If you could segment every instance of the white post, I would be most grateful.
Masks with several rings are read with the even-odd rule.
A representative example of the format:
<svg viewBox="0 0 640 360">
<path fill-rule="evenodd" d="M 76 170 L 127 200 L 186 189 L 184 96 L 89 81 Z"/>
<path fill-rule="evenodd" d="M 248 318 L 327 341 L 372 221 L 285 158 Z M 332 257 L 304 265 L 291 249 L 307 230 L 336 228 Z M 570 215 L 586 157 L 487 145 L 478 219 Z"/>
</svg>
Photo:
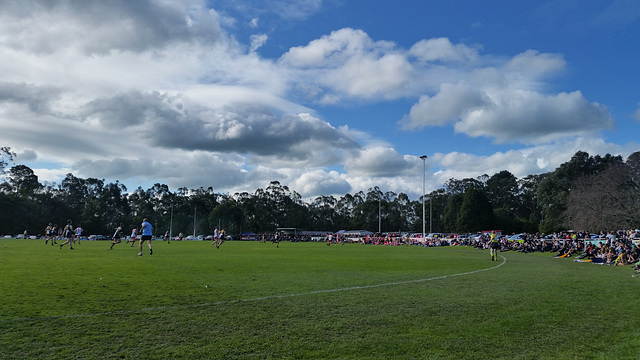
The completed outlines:
<svg viewBox="0 0 640 360">
<path fill-rule="evenodd" d="M 171 209 L 170 224 L 170 228 L 169 239 L 167 240 L 171 241 L 172 237 L 173 218 L 173 205 L 171 205 Z"/>
<path fill-rule="evenodd" d="M 381 234 L 381 200 L 379 196 L 379 215 L 378 213 L 379 219 L 379 232 L 377 233 Z"/>
<path fill-rule="evenodd" d="M 426 159 L 429 158 L 425 155 L 419 157 L 423 160 L 423 178 L 422 199 L 422 211 L 423 209 L 422 220 L 423 226 L 422 237 L 423 241 L 426 241 L 425 236 L 425 203 L 424 199 L 425 193 L 426 171 Z"/>
</svg>

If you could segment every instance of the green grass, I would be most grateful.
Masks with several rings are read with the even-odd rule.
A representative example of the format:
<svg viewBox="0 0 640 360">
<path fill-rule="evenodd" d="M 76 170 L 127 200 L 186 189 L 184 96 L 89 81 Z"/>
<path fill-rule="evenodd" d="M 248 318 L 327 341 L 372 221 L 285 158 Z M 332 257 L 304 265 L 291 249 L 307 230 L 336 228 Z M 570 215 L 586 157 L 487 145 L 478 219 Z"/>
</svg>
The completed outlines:
<svg viewBox="0 0 640 360">
<path fill-rule="evenodd" d="M 570 259 L 553 259 L 550 254 L 502 253 L 507 262 L 490 262 L 489 252 L 461 247 L 435 248 L 349 245 L 328 247 L 322 243 L 280 243 L 280 249 L 269 243 L 227 242 L 218 250 L 207 242 L 154 242 L 154 255 L 136 256 L 138 250 L 122 243 L 109 252 L 107 242 L 82 242 L 74 251 L 46 245 L 40 240 L 0 240 L 0 359 L 42 358 L 123 359 L 213 358 L 294 359 L 311 358 L 378 359 L 640 359 L 640 319 L 636 303 L 640 288 L 640 278 L 632 278 L 632 269 L 575 263 Z"/>
</svg>

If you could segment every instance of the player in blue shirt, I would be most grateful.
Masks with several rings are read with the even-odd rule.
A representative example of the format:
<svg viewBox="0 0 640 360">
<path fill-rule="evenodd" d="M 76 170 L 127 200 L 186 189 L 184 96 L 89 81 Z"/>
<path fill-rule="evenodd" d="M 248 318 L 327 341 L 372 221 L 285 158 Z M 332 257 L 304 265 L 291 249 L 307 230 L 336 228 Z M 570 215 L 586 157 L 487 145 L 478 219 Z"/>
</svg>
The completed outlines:
<svg viewBox="0 0 640 360">
<path fill-rule="evenodd" d="M 142 245 L 145 240 L 147 241 L 151 256 L 153 253 L 152 248 L 152 244 L 151 242 L 153 229 L 152 225 L 148 222 L 146 218 L 144 218 L 140 228 L 141 237 L 139 243 L 139 251 L 138 256 L 142 256 Z"/>
</svg>

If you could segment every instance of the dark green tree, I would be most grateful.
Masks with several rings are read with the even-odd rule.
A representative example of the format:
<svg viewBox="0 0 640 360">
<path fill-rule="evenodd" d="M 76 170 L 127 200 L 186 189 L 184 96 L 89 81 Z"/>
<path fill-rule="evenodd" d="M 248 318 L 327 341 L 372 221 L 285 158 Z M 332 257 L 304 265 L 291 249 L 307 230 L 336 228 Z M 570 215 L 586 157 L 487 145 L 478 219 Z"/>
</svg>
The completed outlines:
<svg viewBox="0 0 640 360">
<path fill-rule="evenodd" d="M 458 225 L 458 220 L 462 203 L 464 199 L 464 194 L 455 193 L 457 194 L 450 195 L 444 209 L 443 218 L 444 232 L 459 232 Z"/>
<path fill-rule="evenodd" d="M 604 170 L 612 164 L 623 162 L 621 156 L 612 156 L 608 154 L 604 157 L 597 156 L 592 158 L 587 152 L 578 151 L 568 162 L 562 164 L 551 174 L 543 180 L 538 188 L 538 198 L 542 216 L 539 228 L 542 233 L 549 233 L 564 230 L 568 228 L 569 223 L 567 217 L 567 199 L 574 183 L 578 180 L 587 177 L 593 176 Z"/>
<path fill-rule="evenodd" d="M 9 188 L 11 192 L 15 193 L 19 196 L 32 198 L 43 186 L 39 183 L 38 178 L 35 174 L 32 169 L 24 165 L 14 165 L 9 171 L 8 178 L 9 176 Z"/>
<path fill-rule="evenodd" d="M 467 233 L 490 229 L 494 226 L 493 211 L 491 204 L 483 191 L 476 188 L 469 188 L 464 194 L 463 199 L 458 214 L 456 225 L 457 232 Z"/>
</svg>

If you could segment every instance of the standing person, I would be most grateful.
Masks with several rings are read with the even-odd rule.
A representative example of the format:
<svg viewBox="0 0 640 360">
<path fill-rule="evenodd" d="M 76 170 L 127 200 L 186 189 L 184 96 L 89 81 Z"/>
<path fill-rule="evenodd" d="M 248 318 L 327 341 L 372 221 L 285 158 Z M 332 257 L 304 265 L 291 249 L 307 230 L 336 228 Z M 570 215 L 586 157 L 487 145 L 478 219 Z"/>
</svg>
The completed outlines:
<svg viewBox="0 0 640 360">
<path fill-rule="evenodd" d="M 151 255 L 153 254 L 151 241 L 152 237 L 153 229 L 152 225 L 147 221 L 147 218 L 144 218 L 140 229 L 142 235 L 139 242 L 139 251 L 138 256 L 142 256 L 142 245 L 145 240 L 147 241 L 150 252 L 150 256 Z"/>
<path fill-rule="evenodd" d="M 279 244 L 280 240 L 279 238 L 279 234 L 277 231 L 274 236 L 274 240 L 273 243 L 276 243 L 276 247 L 279 248 Z"/>
<path fill-rule="evenodd" d="M 80 239 L 83 229 L 82 230 L 81 225 L 78 225 L 78 227 L 76 227 L 74 231 L 75 233 L 75 242 L 79 244 Z"/>
<path fill-rule="evenodd" d="M 131 246 L 129 247 L 133 247 L 135 242 L 137 239 L 137 229 L 135 226 L 132 230 L 132 232 L 130 238 Z"/>
<path fill-rule="evenodd" d="M 120 224 L 115 231 L 113 236 L 113 240 L 109 248 L 109 250 L 113 250 L 112 249 L 115 244 L 117 244 L 121 243 L 122 231 L 123 230 L 122 228 L 123 224 Z"/>
<path fill-rule="evenodd" d="M 497 261 L 498 259 L 498 250 L 500 249 L 500 245 L 495 232 L 493 230 L 490 236 L 490 246 L 491 260 L 493 261 Z"/>
<path fill-rule="evenodd" d="M 65 242 L 60 245 L 60 250 L 64 245 L 69 244 L 69 249 L 74 249 L 72 246 L 73 241 L 74 237 L 75 237 L 71 220 L 68 220 L 66 225 L 65 226 L 62 231 L 62 236 L 67 239 Z"/>
<path fill-rule="evenodd" d="M 171 239 L 170 237 L 169 230 L 167 230 L 164 235 L 164 240 L 166 240 L 169 245 Z"/>
</svg>

